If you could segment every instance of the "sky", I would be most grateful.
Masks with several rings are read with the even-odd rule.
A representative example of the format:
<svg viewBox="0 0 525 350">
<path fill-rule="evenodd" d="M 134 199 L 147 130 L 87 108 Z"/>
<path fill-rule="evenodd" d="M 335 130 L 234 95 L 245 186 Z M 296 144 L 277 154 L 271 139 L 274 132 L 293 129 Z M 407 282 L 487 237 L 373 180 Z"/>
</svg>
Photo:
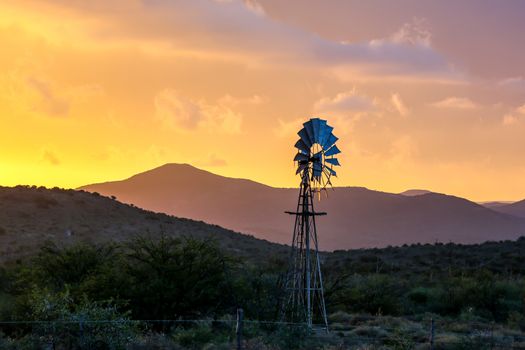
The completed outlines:
<svg viewBox="0 0 525 350">
<path fill-rule="evenodd" d="M 339 139 L 338 146 L 342 152 L 335 186 L 361 186 L 394 193 L 417 187 L 478 200 L 519 200 L 525 197 L 525 46 L 523 42 L 525 1 L 451 0 L 287 0 L 89 0 L 3 0 L 0 6 L 0 185 L 30 184 L 73 188 L 90 183 L 120 179 L 166 163 L 186 163 L 226 176 L 247 178 L 273 186 L 290 187 L 298 185 L 293 162 L 295 140 L 302 123 L 314 116 L 326 119 Z"/>
</svg>

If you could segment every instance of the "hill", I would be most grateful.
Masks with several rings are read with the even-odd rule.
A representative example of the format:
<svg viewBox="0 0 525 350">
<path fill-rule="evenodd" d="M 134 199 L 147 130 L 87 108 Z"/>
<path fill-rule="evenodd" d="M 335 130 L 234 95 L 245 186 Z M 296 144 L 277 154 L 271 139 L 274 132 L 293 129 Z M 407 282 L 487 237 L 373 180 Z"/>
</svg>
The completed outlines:
<svg viewBox="0 0 525 350">
<path fill-rule="evenodd" d="M 513 203 L 514 202 L 504 202 L 496 201 L 492 201 L 490 202 L 480 202 L 479 204 L 490 209 L 495 209 L 501 207 L 506 206 Z"/>
<path fill-rule="evenodd" d="M 315 203 L 318 210 L 329 212 L 328 216 L 319 218 L 320 247 L 325 250 L 377 247 L 415 243 L 453 242 L 460 243 L 478 243 L 490 240 L 516 239 L 525 232 L 525 219 L 498 212 L 461 198 L 435 193 L 429 193 L 413 196 L 380 192 L 357 187 L 340 187 L 328 192 L 328 198 Z M 275 188 L 248 180 L 223 177 L 198 169 L 186 164 L 167 164 L 158 168 L 135 175 L 125 180 L 83 186 L 84 190 L 115 196 L 122 202 L 133 204 L 146 209 L 213 223 L 238 231 L 252 234 L 259 238 L 280 243 L 289 243 L 294 220 L 282 212 L 295 208 L 297 199 L 297 189 Z"/>
<path fill-rule="evenodd" d="M 407 190 L 399 194 L 409 196 L 417 196 L 432 193 L 431 191 L 418 189 L 409 189 L 411 190 Z"/>
<path fill-rule="evenodd" d="M 504 204 L 493 208 L 495 210 L 502 213 L 511 215 L 519 217 L 525 218 L 525 200 L 522 200 L 517 202 L 508 204 Z"/>
<path fill-rule="evenodd" d="M 402 279 L 408 279 L 417 276 L 424 278 L 440 276 L 445 277 L 453 274 L 459 276 L 471 276 L 483 270 L 496 274 L 506 276 L 525 276 L 525 236 L 513 241 L 492 241 L 479 244 L 466 245 L 450 243 L 424 244 L 407 245 L 377 249 L 338 250 L 326 255 L 325 263 L 331 271 L 338 268 L 348 271 L 352 274 L 367 274 L 382 273 Z"/>
<path fill-rule="evenodd" d="M 198 238 L 215 239 L 221 246 L 234 253 L 244 255 L 260 255 L 281 251 L 284 247 L 225 229 L 218 226 L 148 211 L 124 204 L 110 198 L 82 191 L 55 189 L 49 189 L 38 187 L 16 186 L 18 187 L 0 187 L 0 261 L 9 261 L 33 254 L 45 241 L 53 241 L 61 246 L 65 246 L 80 242 L 98 243 L 127 241 L 137 235 L 150 235 L 157 236 L 163 233 L 167 235 L 178 236 L 186 235 Z"/>
</svg>

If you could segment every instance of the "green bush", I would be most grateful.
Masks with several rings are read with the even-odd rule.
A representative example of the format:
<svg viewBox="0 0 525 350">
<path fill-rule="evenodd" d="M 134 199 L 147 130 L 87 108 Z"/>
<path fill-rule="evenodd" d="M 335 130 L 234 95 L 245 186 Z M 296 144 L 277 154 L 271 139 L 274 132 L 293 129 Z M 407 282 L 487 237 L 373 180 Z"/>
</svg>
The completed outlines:
<svg viewBox="0 0 525 350">
<path fill-rule="evenodd" d="M 194 325 L 189 328 L 183 328 L 181 327 L 176 329 L 172 336 L 173 340 L 184 348 L 189 349 L 201 349 L 211 345 L 228 345 L 228 335 L 215 329 L 213 329 L 210 323 L 205 323 L 199 322 L 196 326 Z"/>
<path fill-rule="evenodd" d="M 125 349 L 126 345 L 137 336 L 137 325 L 131 322 L 127 314 L 121 314 L 111 302 L 94 302 L 84 299 L 79 303 L 74 303 L 67 290 L 59 293 L 53 293 L 46 290 L 34 289 L 29 298 L 29 312 L 26 319 L 40 322 L 32 326 L 31 336 L 39 340 L 40 345 L 51 343 L 56 347 L 91 349 L 101 348 L 118 349 Z"/>
<path fill-rule="evenodd" d="M 343 302 L 348 310 L 354 312 L 362 312 L 374 315 L 396 315 L 401 312 L 400 295 L 403 288 L 398 281 L 385 275 L 374 274 L 369 276 L 361 276 L 352 278 L 347 289 L 342 297 L 344 300 Z"/>
<path fill-rule="evenodd" d="M 124 296 L 131 301 L 132 312 L 134 317 L 142 319 L 176 319 L 182 317 L 202 317 L 223 311 L 228 305 L 231 288 L 231 283 L 228 272 L 230 264 L 230 259 L 220 251 L 218 247 L 212 242 L 187 238 L 174 238 L 163 236 L 156 240 L 150 238 L 138 237 L 127 246 L 125 272 L 129 277 L 129 284 Z"/>
</svg>

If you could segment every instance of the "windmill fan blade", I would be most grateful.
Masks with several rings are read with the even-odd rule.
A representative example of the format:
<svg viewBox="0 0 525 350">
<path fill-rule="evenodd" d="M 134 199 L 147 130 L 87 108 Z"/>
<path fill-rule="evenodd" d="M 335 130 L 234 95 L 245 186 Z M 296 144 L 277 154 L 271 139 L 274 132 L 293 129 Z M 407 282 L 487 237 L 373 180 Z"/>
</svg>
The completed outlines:
<svg viewBox="0 0 525 350">
<path fill-rule="evenodd" d="M 313 131 L 313 142 L 315 143 L 319 143 L 320 129 L 321 128 L 320 123 L 320 119 L 318 118 L 313 118 L 311 120 Z"/>
<path fill-rule="evenodd" d="M 303 153 L 297 153 L 295 157 L 294 156 L 294 161 L 308 161 L 309 157 L 309 156 Z"/>
<path fill-rule="evenodd" d="M 333 130 L 333 127 L 326 125 L 321 136 L 319 144 L 320 143 L 323 147 L 327 148 L 324 146 L 327 141 Z"/>
<path fill-rule="evenodd" d="M 336 170 L 335 172 L 333 169 L 326 167 L 325 169 L 329 172 L 331 176 L 337 176 Z"/>
<path fill-rule="evenodd" d="M 319 133 L 318 140 L 317 142 L 321 145 L 322 145 L 324 140 L 325 140 L 327 135 L 332 131 L 328 132 L 327 131 L 329 127 L 327 125 L 327 121 L 325 120 L 320 119 L 319 128 Z"/>
<path fill-rule="evenodd" d="M 340 164 L 337 158 L 328 158 L 324 160 L 326 161 L 326 162 L 336 166 L 340 166 Z"/>
<path fill-rule="evenodd" d="M 304 128 L 305 129 L 309 139 L 311 143 L 310 147 L 314 142 L 314 135 L 312 123 L 313 122 L 309 121 L 303 124 Z"/>
<path fill-rule="evenodd" d="M 325 143 L 322 145 L 324 149 L 328 149 L 337 142 L 338 138 L 334 135 L 331 132 L 327 139 Z"/>
<path fill-rule="evenodd" d="M 299 135 L 301 140 L 303 140 L 303 141 L 308 147 L 309 148 L 311 147 L 313 143 L 309 136 L 308 135 L 305 129 L 305 127 L 298 132 L 298 136 Z M 307 153 L 309 153 L 308 151 Z"/>
<path fill-rule="evenodd" d="M 304 141 L 301 139 L 296 142 L 295 147 L 302 151 L 306 154 L 309 154 L 310 152 L 310 147 L 306 145 Z"/>
<path fill-rule="evenodd" d="M 337 145 L 335 145 L 329 149 L 325 152 L 325 157 L 327 157 L 335 155 L 340 153 L 342 152 L 338 149 Z"/>
</svg>

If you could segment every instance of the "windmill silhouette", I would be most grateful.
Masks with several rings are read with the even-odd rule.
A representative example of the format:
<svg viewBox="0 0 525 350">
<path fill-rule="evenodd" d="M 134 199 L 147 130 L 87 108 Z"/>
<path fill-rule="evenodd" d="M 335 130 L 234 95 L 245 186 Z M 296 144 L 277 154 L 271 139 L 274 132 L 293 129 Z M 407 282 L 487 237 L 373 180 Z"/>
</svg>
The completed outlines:
<svg viewBox="0 0 525 350">
<path fill-rule="evenodd" d="M 316 217 L 327 214 L 322 212 L 316 212 L 314 208 L 314 194 L 318 194 L 328 186 L 331 186 L 330 178 L 337 175 L 332 166 L 339 166 L 339 160 L 334 156 L 341 152 L 335 144 L 338 139 L 332 132 L 333 128 L 324 120 L 314 118 L 303 124 L 303 128 L 298 133 L 300 138 L 294 146 L 299 150 L 294 159 L 297 164 L 296 174 L 300 174 L 301 180 L 297 209 L 293 212 L 289 211 L 285 212 L 295 216 L 295 221 L 290 258 L 285 284 L 285 292 L 281 307 L 281 317 L 283 321 L 306 323 L 310 330 L 315 324 L 319 324 L 328 331 L 328 325 L 318 245 Z"/>
</svg>

